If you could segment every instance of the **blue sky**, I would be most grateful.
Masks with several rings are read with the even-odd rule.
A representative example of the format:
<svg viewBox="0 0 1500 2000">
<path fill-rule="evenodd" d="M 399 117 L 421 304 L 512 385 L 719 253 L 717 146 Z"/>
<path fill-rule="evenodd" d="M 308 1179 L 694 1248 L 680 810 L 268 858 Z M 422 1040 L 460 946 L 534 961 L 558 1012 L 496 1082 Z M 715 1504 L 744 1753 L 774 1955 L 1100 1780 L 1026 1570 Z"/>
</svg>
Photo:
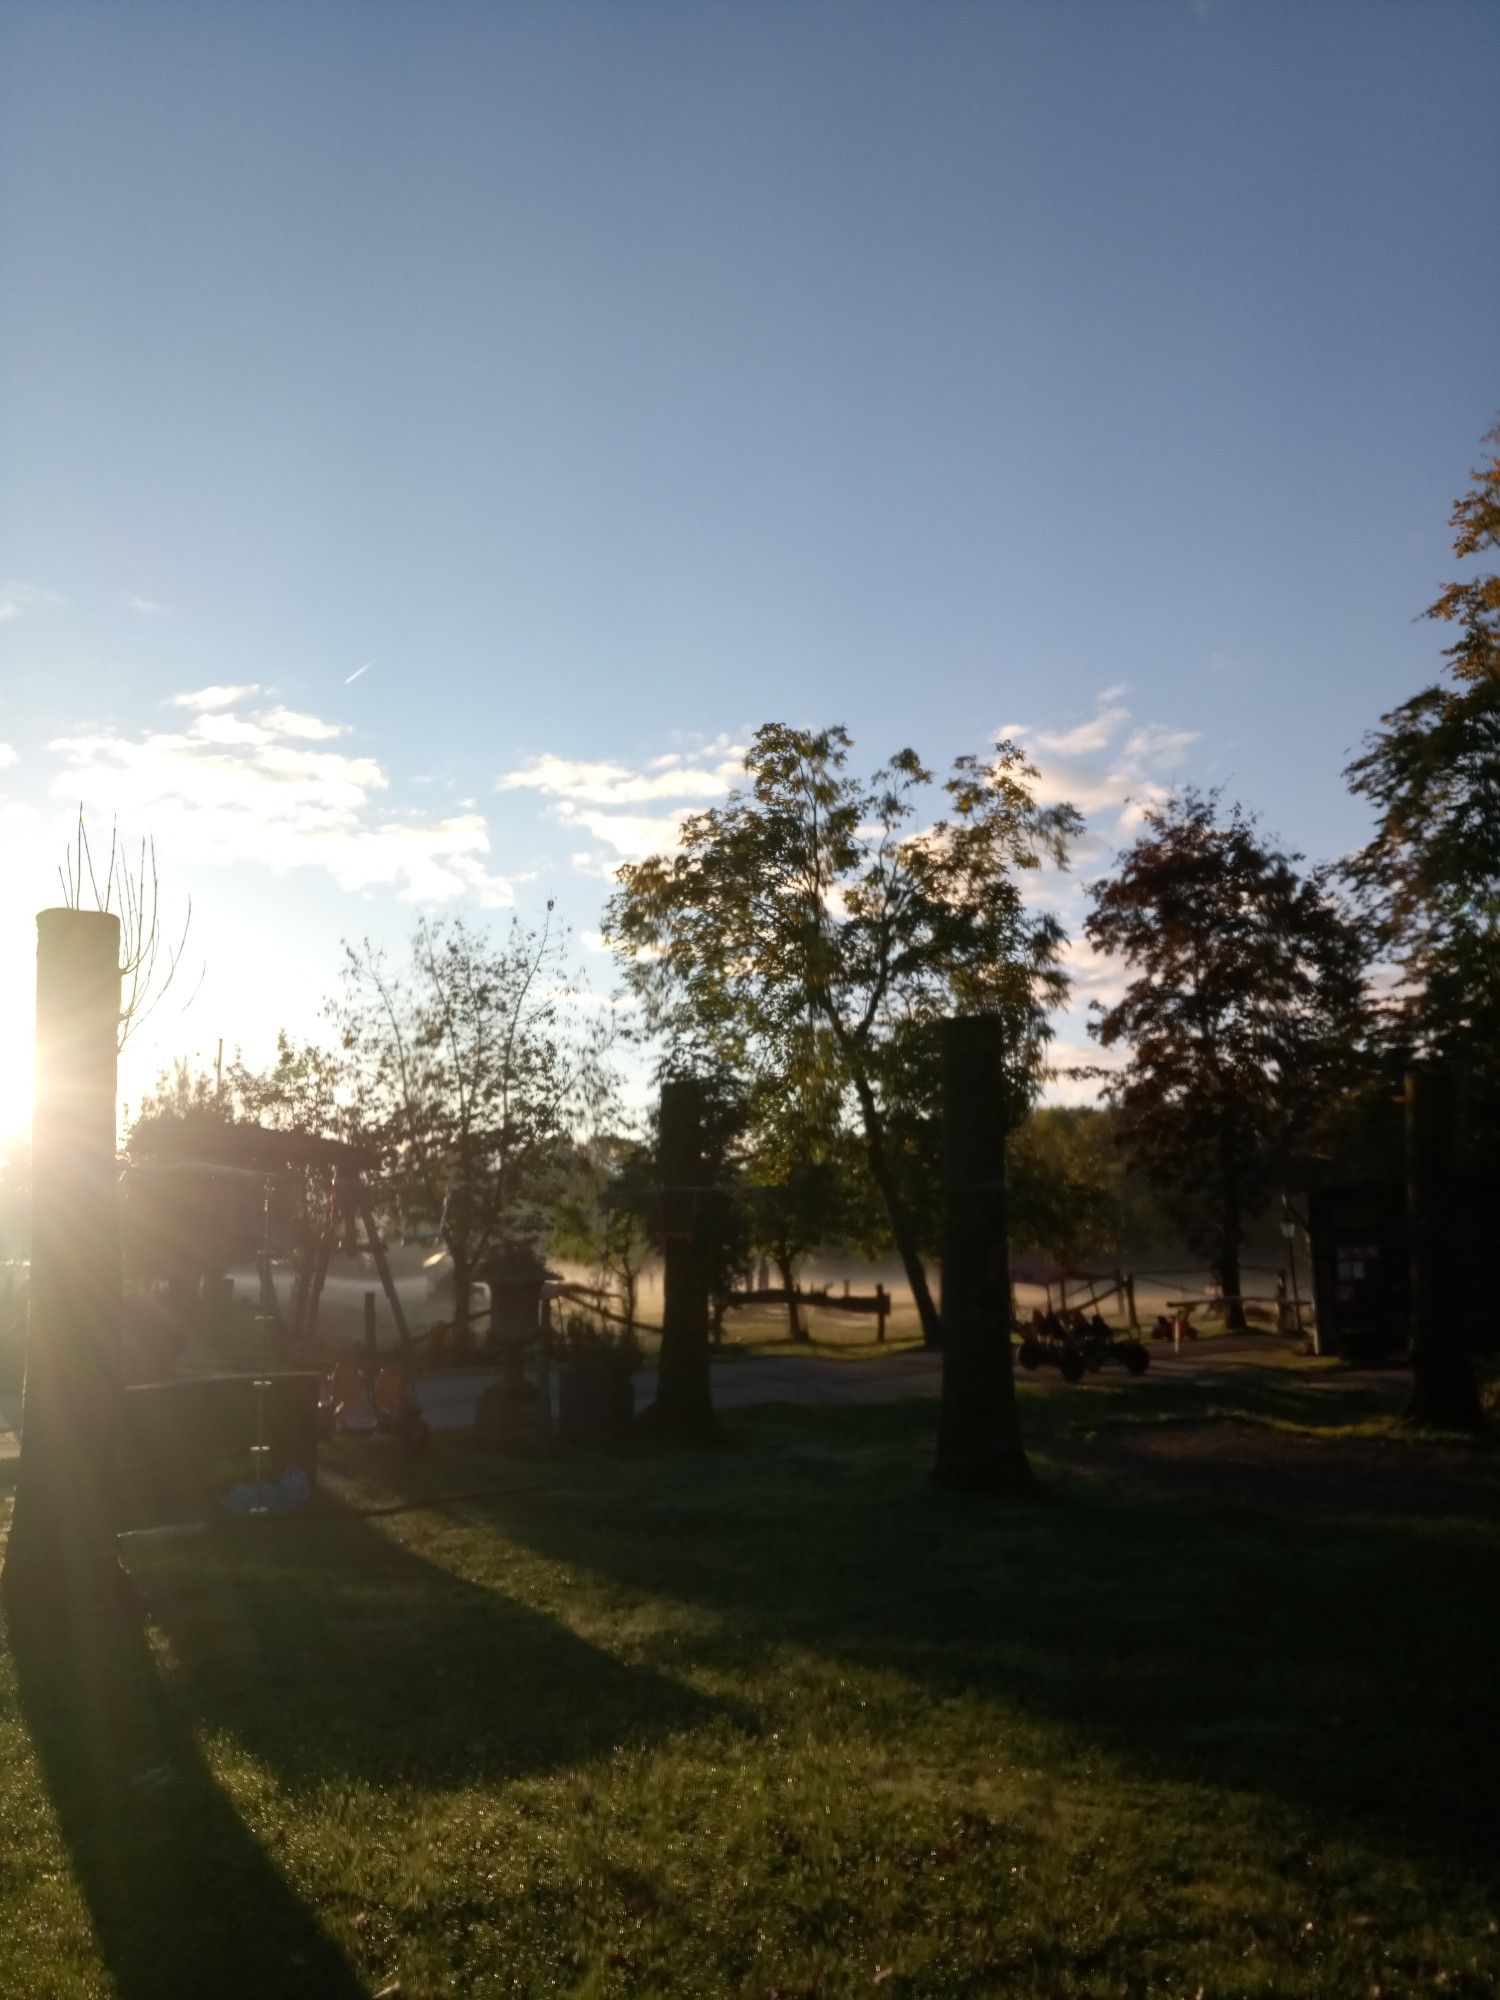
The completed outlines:
<svg viewBox="0 0 1500 2000">
<path fill-rule="evenodd" d="M 168 889 L 193 898 L 202 987 L 186 1015 L 164 1008 L 131 1057 L 127 1093 L 168 1049 L 265 1048 L 278 1020 L 309 1028 L 346 934 L 398 939 L 420 911 L 531 915 L 555 895 L 599 984 L 609 969 L 588 947 L 610 865 L 670 836 L 673 812 L 717 795 L 757 721 L 845 722 L 872 759 L 909 740 L 936 763 L 1018 725 L 1048 777 L 1091 809 L 1087 876 L 1129 827 L 1124 802 L 1186 777 L 1229 786 L 1314 856 L 1344 852 L 1364 826 L 1338 775 L 1366 726 L 1435 670 L 1441 638 L 1415 617 L 1453 570 L 1445 517 L 1499 408 L 1500 12 L 1488 4 L 795 5 L 79 5 L 50 0 L 0 10 L 0 739 L 11 751 L 0 771 L 0 1029 L 25 1023 L 31 934 L 75 803 L 157 835 Z"/>
</svg>

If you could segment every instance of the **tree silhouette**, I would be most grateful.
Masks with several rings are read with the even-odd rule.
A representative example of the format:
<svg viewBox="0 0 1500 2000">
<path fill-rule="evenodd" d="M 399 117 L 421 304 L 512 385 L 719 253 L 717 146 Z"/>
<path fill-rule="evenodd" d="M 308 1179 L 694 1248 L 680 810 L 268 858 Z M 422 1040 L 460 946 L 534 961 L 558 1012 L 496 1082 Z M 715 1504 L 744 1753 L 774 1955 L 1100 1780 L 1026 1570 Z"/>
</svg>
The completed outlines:
<svg viewBox="0 0 1500 2000">
<path fill-rule="evenodd" d="M 1334 898 L 1326 871 L 1298 874 L 1299 856 L 1278 851 L 1237 804 L 1222 813 L 1218 797 L 1189 789 L 1145 815 L 1145 828 L 1109 877 L 1093 884 L 1085 934 L 1097 949 L 1121 957 L 1132 976 L 1114 1006 L 1097 1006 L 1091 1032 L 1103 1047 L 1128 1050 L 1126 1066 L 1108 1085 L 1125 1149 L 1167 1199 L 1190 1245 L 1208 1255 L 1227 1299 L 1228 1324 L 1242 1330 L 1240 1251 L 1244 1218 L 1259 1207 L 1321 1104 L 1349 1077 L 1365 1032 L 1364 950 L 1359 929 Z"/>
</svg>

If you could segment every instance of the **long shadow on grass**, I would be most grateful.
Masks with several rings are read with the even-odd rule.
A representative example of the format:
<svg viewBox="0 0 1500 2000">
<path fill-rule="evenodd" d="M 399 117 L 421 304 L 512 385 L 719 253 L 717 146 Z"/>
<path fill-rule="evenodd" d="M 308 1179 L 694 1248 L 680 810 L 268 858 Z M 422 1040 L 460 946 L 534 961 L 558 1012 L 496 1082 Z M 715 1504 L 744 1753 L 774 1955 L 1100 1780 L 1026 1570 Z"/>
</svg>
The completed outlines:
<svg viewBox="0 0 1500 2000">
<path fill-rule="evenodd" d="M 430 1559 L 383 1523 L 334 1506 L 320 1515 L 250 1525 L 153 1552 L 133 1565 L 156 1622 L 169 1641 L 176 1697 L 205 1724 L 225 1729 L 288 1786 L 336 1778 L 428 1790 L 509 1779 L 571 1766 L 629 1744 L 691 1727 L 722 1711 L 672 1678 L 621 1661 L 506 1592 L 503 1553 L 482 1529 L 478 1538 L 438 1513 L 403 1516 L 403 1525 L 438 1559 Z M 494 1566 L 483 1582 L 470 1581 L 440 1559 L 472 1557 L 478 1545 Z"/>
<path fill-rule="evenodd" d="M 1308 1813 L 1314 1840 L 1342 1832 L 1480 1876 L 1493 1868 L 1500 1753 L 1482 1718 L 1496 1646 L 1496 1540 L 1481 1523 L 1359 1519 L 1360 1493 L 1350 1492 L 1351 1518 L 1299 1520 L 1232 1506 L 1206 1508 L 1070 1479 L 1047 1464 L 1049 1415 L 1039 1399 L 1027 1407 L 1050 1505 L 964 1502 L 925 1487 L 934 1413 L 918 1403 L 856 1410 L 767 1410 L 735 1420 L 739 1451 L 563 1465 L 545 1488 L 491 1502 L 506 1532 L 552 1557 L 717 1613 L 698 1655 L 753 1678 L 757 1659 L 788 1640 L 850 1664 L 897 1671 L 930 1696 L 976 1693 L 1065 1726 L 1070 1741 L 1098 1744 L 1141 1773 L 1257 1793 Z"/>
<path fill-rule="evenodd" d="M 13 1600 L 8 1621 L 20 1701 L 103 1959 L 119 2000 L 176 2000 L 187 1993 L 211 2000 L 254 2000 L 283 1992 L 329 2000 L 357 2000 L 369 1990 L 274 1865 L 213 1780 L 183 1719 L 162 1689 L 137 1614 L 125 1609 L 89 1613 L 65 1604 L 39 1605 Z"/>
</svg>

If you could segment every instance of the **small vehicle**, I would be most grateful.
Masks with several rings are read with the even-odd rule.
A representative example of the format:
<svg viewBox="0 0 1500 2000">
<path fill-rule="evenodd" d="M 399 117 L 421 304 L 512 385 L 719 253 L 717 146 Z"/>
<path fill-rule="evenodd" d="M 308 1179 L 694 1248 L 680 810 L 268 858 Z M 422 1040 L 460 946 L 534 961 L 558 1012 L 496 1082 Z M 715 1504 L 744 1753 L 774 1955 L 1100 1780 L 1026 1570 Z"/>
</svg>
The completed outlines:
<svg viewBox="0 0 1500 2000">
<path fill-rule="evenodd" d="M 1081 1345 L 1073 1331 L 1056 1313 L 1049 1310 L 1046 1314 L 1035 1311 L 1028 1326 L 1023 1329 L 1018 1355 L 1021 1365 L 1032 1372 L 1044 1364 L 1057 1367 L 1064 1379 L 1070 1382 L 1080 1382 L 1088 1368 Z"/>
<path fill-rule="evenodd" d="M 1149 1365 L 1149 1354 L 1143 1342 L 1132 1335 L 1120 1336 L 1097 1315 L 1086 1321 L 1080 1312 L 1064 1320 L 1056 1312 L 1037 1312 L 1023 1332 L 1018 1354 L 1021 1365 L 1031 1371 L 1044 1364 L 1056 1366 L 1066 1381 L 1078 1383 L 1089 1372 L 1096 1372 L 1108 1361 L 1118 1361 L 1131 1375 L 1142 1375 Z"/>
<path fill-rule="evenodd" d="M 1148 1347 L 1134 1334 L 1121 1335 L 1097 1318 L 1082 1337 L 1080 1342 L 1087 1369 L 1097 1370 L 1107 1361 L 1119 1362 L 1131 1375 L 1138 1376 L 1146 1372 L 1150 1359 Z"/>
</svg>

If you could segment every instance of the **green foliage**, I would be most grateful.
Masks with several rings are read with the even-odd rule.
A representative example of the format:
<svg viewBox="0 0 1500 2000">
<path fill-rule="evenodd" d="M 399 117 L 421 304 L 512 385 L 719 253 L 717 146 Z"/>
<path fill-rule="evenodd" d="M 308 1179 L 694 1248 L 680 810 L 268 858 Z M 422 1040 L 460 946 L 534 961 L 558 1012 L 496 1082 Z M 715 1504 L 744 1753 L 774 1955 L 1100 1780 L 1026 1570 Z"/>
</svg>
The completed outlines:
<svg viewBox="0 0 1500 2000">
<path fill-rule="evenodd" d="M 225 1072 L 225 1088 L 236 1115 L 273 1129 L 296 1129 L 324 1136 L 356 1141 L 361 1137 L 360 1108 L 352 1093 L 347 1067 L 340 1052 L 312 1042 L 299 1042 L 283 1030 L 278 1032 L 276 1058 L 264 1071 L 250 1070 L 238 1050 Z"/>
<path fill-rule="evenodd" d="M 1500 575 L 1492 573 L 1449 583 L 1429 610 L 1427 616 L 1460 626 L 1459 638 L 1445 651 L 1453 663 L 1453 678 L 1461 684 L 1475 684 L 1500 678 Z M 1455 503 L 1449 524 L 1457 530 L 1453 551 L 1461 559 L 1477 556 L 1482 550 L 1500 548 L 1500 428 L 1498 424 L 1483 440 L 1497 448 L 1486 465 L 1473 469 L 1473 487 Z"/>
<path fill-rule="evenodd" d="M 1097 1008 L 1091 1029 L 1103 1047 L 1128 1050 L 1126 1066 L 1107 1084 L 1125 1150 L 1169 1202 L 1188 1242 L 1212 1256 L 1226 1292 L 1237 1292 L 1241 1220 L 1264 1200 L 1321 1107 L 1354 1077 L 1365 1028 L 1363 944 L 1358 929 L 1331 893 L 1327 871 L 1298 874 L 1298 857 L 1277 850 L 1238 805 L 1222 814 L 1217 797 L 1188 790 L 1146 815 L 1145 829 L 1108 878 L 1094 884 L 1085 933 L 1096 948 L 1121 958 L 1131 976 L 1116 1004 Z"/>
<path fill-rule="evenodd" d="M 1386 715 L 1346 774 L 1352 789 L 1377 811 L 1376 833 L 1351 864 L 1350 874 L 1374 921 L 1378 942 L 1405 976 L 1390 1022 L 1395 1038 L 1421 1053 L 1441 1054 L 1463 1066 L 1488 1104 L 1488 1123 L 1500 1127 L 1500 1088 L 1495 1084 L 1493 1052 L 1500 1043 L 1500 576 L 1492 573 L 1449 584 L 1427 615 L 1460 626 L 1460 637 L 1445 651 L 1452 664 L 1450 680 L 1427 687 Z M 1500 455 L 1499 450 L 1452 512 L 1456 555 L 1466 558 L 1500 546 Z M 1500 428 L 1488 440 L 1500 445 Z"/>
<path fill-rule="evenodd" d="M 617 1291 L 628 1327 L 635 1324 L 640 1276 L 646 1261 L 660 1249 L 655 1161 L 651 1148 L 642 1141 L 618 1134 L 601 1134 L 587 1143 L 574 1147 L 562 1190 L 553 1208 L 551 1242 L 558 1255 L 592 1266 L 604 1283 Z"/>
<path fill-rule="evenodd" d="M 756 1103 L 778 1097 L 800 1118 L 803 1104 L 852 1115 L 926 1323 L 937 1330 L 920 1261 L 920 1222 L 889 1139 L 924 1056 L 927 1030 L 947 1012 L 994 1012 L 1005 1020 L 1017 1105 L 1028 1100 L 1039 1068 L 1048 1011 L 1065 993 L 1056 921 L 1026 908 L 1020 879 L 1046 859 L 1061 860 L 1080 822 L 1071 807 L 1038 805 L 1032 789 L 1035 774 L 1012 745 L 1001 743 L 991 761 L 960 757 L 945 784 L 946 814 L 930 826 L 920 824 L 922 796 L 935 781 L 912 750 L 902 749 L 867 781 L 847 772 L 851 739 L 842 727 L 813 732 L 770 723 L 757 730 L 745 762 L 749 783 L 722 806 L 684 821 L 677 852 L 624 867 L 604 918 L 605 935 L 626 958 L 628 979 L 650 1026 L 679 1050 L 741 1076 Z M 780 1147 L 785 1158 L 798 1157 L 794 1139 Z"/>
<path fill-rule="evenodd" d="M 607 1102 L 606 1027 L 567 1005 L 572 995 L 560 939 L 547 923 L 533 930 L 517 922 L 501 941 L 461 921 L 416 926 L 407 972 L 397 975 L 371 947 L 347 948 L 344 988 L 336 1012 L 342 1051 L 366 1131 L 377 1141 L 409 1214 L 437 1222 L 454 1261 L 458 1318 L 466 1313 L 467 1279 L 478 1261 L 512 1239 L 541 1238 L 546 1232 L 545 1211 L 565 1188 L 571 1125 L 598 1115 Z"/>
<path fill-rule="evenodd" d="M 1012 1243 L 1017 1248 L 1036 1251 L 1069 1266 L 1118 1257 L 1126 1238 L 1129 1207 L 1125 1161 L 1113 1138 L 1113 1121 L 1108 1114 L 1093 1109 L 1038 1107 L 1011 1135 L 1007 1150 L 1008 1208 Z"/>
</svg>

